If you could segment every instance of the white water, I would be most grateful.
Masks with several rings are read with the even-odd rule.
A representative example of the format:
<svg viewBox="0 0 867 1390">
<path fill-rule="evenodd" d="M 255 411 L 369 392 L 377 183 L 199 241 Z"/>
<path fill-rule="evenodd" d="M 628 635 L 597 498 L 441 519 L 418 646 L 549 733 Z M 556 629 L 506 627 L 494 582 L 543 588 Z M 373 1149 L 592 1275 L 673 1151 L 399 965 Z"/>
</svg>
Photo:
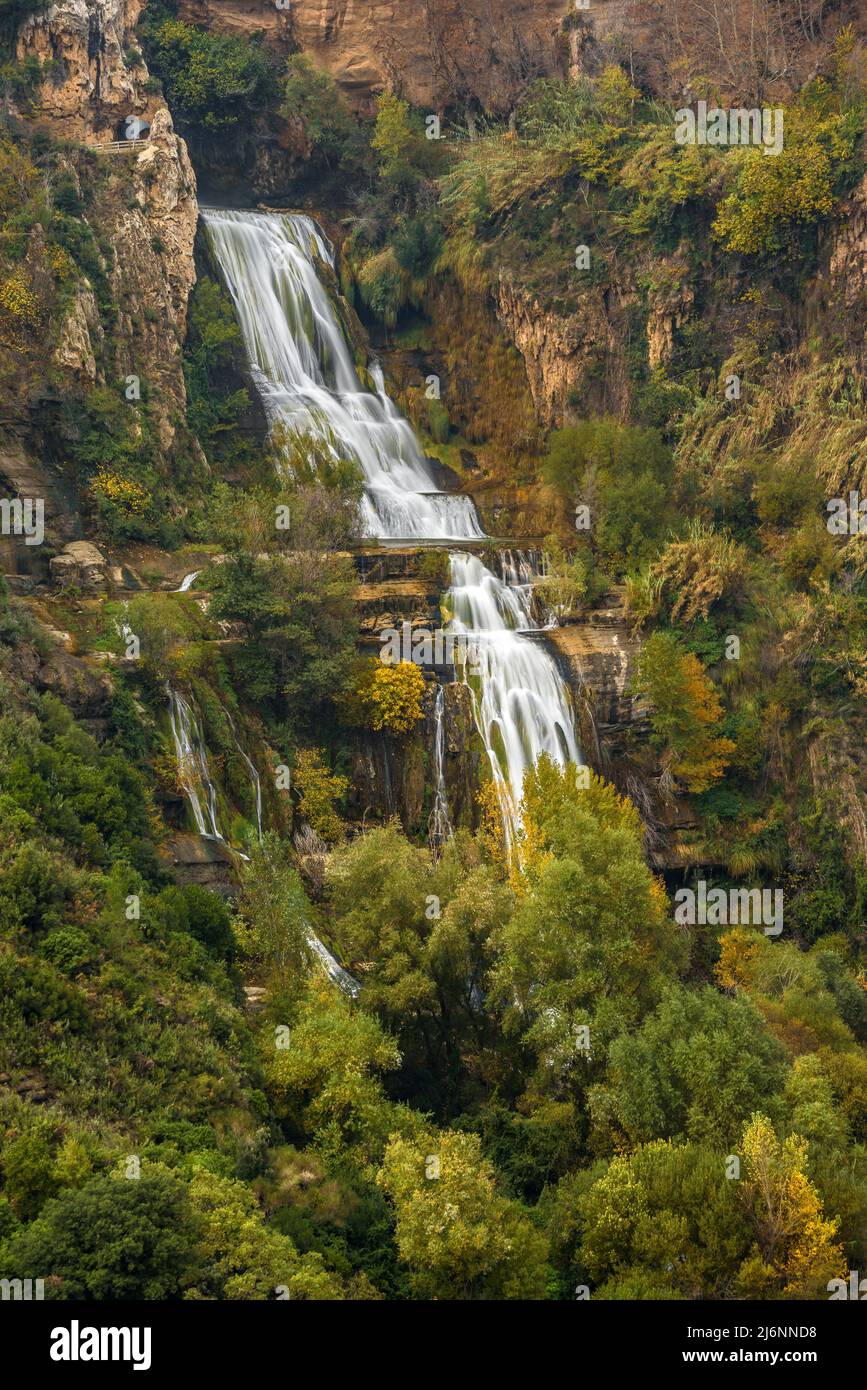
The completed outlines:
<svg viewBox="0 0 867 1390">
<path fill-rule="evenodd" d="M 333 265 L 333 250 L 315 223 L 306 216 L 203 210 L 204 221 L 235 306 L 254 376 L 272 424 L 282 421 L 295 433 L 312 435 L 325 442 L 335 455 L 357 461 L 365 477 L 364 528 L 370 536 L 386 539 L 471 539 L 483 536 L 472 501 L 435 492 L 435 481 L 409 423 L 400 416 L 386 393 L 378 365 L 370 370 L 377 392 L 363 390 L 333 306 L 318 275 L 317 260 Z M 471 554 L 451 554 L 451 589 L 446 598 L 454 632 L 471 635 L 480 675 L 462 674 L 472 693 L 474 713 L 498 790 L 508 844 L 515 841 L 524 772 L 545 751 L 557 762 L 580 761 L 568 691 L 551 656 L 535 641 L 519 634 L 539 628 L 531 613 L 533 562 L 525 554 L 506 551 L 500 559 L 502 580 Z M 436 795 L 432 821 L 449 826 L 442 763 L 442 706 L 438 707 L 435 754 Z"/>
<path fill-rule="evenodd" d="M 238 738 L 237 731 L 229 711 L 223 707 L 229 724 L 237 751 L 244 762 L 250 774 L 251 782 L 253 788 L 256 810 L 258 840 L 262 842 L 263 835 L 262 824 L 262 803 L 261 780 L 257 769 L 243 748 Z"/>
<path fill-rule="evenodd" d="M 467 636 L 477 677 L 464 668 L 463 677 L 471 692 L 475 720 L 486 749 L 497 791 L 508 844 L 513 845 L 520 825 L 519 813 L 524 773 L 544 752 L 560 765 L 581 759 L 574 732 L 574 720 L 568 691 L 552 657 L 539 642 L 519 633 L 539 629 L 531 613 L 530 584 L 508 585 L 488 570 L 479 558 L 469 554 L 451 554 L 451 587 L 443 602 L 451 614 L 450 631 Z"/>
<path fill-rule="evenodd" d="M 188 799 L 199 834 L 206 838 L 214 838 L 226 843 L 218 828 L 216 816 L 217 807 L 216 790 L 209 773 L 206 749 L 198 722 L 188 702 L 172 686 L 165 686 L 169 701 L 170 719 L 181 784 Z M 359 992 L 359 984 L 337 961 L 314 932 L 308 927 L 308 944 L 334 983 L 353 996 Z M 247 765 L 255 788 L 258 827 L 260 842 L 262 837 L 261 800 L 261 785 L 258 772 L 240 745 L 231 718 L 226 711 L 239 753 Z M 207 799 L 203 805 L 202 791 Z"/>
<path fill-rule="evenodd" d="M 442 685 L 438 685 L 435 702 L 434 771 L 435 793 L 434 802 L 429 821 L 429 833 L 431 842 L 435 849 L 439 848 L 453 832 L 449 816 L 445 775 L 444 690 Z"/>
<path fill-rule="evenodd" d="M 189 704 L 173 687 L 165 685 L 169 701 L 170 720 L 178 767 L 179 779 L 191 809 L 198 833 L 204 837 L 224 841 L 217 824 L 217 803 L 216 790 L 210 777 L 206 751 L 199 724 Z"/>
<path fill-rule="evenodd" d="M 199 575 L 202 571 L 195 571 L 185 575 L 180 586 L 173 592 L 178 593 L 183 593 L 188 591 Z"/>
<path fill-rule="evenodd" d="M 469 539 L 483 534 L 471 499 L 437 493 L 435 480 L 409 422 L 402 418 L 386 393 L 378 365 L 370 367 L 376 393 L 364 390 L 329 296 L 319 278 L 315 257 L 333 266 L 333 249 L 313 220 L 306 216 L 203 209 L 202 214 L 214 252 L 232 296 L 255 381 L 271 425 L 282 421 L 293 434 L 314 436 L 338 456 L 358 463 L 366 480 L 361 519 L 365 535 L 393 539 Z"/>
<path fill-rule="evenodd" d="M 355 997 L 359 993 L 360 985 L 337 961 L 314 932 L 309 928 L 308 937 L 308 943 L 316 956 L 325 969 L 331 980 L 347 993 Z"/>
</svg>

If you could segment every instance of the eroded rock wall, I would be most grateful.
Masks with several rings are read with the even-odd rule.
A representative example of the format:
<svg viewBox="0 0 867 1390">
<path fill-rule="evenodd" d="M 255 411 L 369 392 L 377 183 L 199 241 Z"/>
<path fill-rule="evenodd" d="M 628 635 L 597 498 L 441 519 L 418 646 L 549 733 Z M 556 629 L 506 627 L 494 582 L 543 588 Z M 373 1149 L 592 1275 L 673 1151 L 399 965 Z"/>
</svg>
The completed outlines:
<svg viewBox="0 0 867 1390">
<path fill-rule="evenodd" d="M 181 359 L 189 295 L 196 278 L 193 250 L 198 214 L 195 176 L 184 141 L 175 133 L 170 112 L 162 99 L 148 90 L 149 73 L 143 58 L 131 61 L 135 53 L 134 28 L 142 6 L 135 0 L 60 0 L 45 11 L 28 19 L 19 32 L 18 57 L 52 61 L 51 75 L 41 83 L 31 105 L 30 118 L 58 140 L 72 141 L 98 151 L 130 133 L 130 117 L 142 122 L 140 149 L 104 152 L 98 195 L 84 213 L 106 250 L 106 271 L 119 315 L 109 343 L 88 281 L 82 282 L 56 331 L 53 362 L 80 391 L 106 378 L 136 375 L 146 380 L 161 449 L 171 451 L 185 414 L 186 398 Z"/>
</svg>

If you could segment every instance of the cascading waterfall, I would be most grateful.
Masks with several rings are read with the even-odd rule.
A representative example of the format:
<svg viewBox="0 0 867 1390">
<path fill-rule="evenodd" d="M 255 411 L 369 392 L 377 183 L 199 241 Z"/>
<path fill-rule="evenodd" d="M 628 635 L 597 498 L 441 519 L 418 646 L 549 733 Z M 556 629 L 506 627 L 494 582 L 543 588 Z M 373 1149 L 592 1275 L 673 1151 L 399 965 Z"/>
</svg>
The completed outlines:
<svg viewBox="0 0 867 1390">
<path fill-rule="evenodd" d="M 538 617 L 540 605 L 533 589 L 535 579 L 545 575 L 545 553 L 538 550 L 520 550 L 504 549 L 497 554 L 497 567 L 500 577 L 509 588 L 518 591 L 521 602 L 534 618 Z M 553 610 L 547 609 L 542 622 L 534 621 L 532 626 L 545 629 L 557 626 L 557 617 Z"/>
<path fill-rule="evenodd" d="M 333 982 L 346 992 L 354 997 L 358 995 L 360 988 L 359 983 L 341 966 L 312 929 L 308 929 L 307 942 Z"/>
<path fill-rule="evenodd" d="M 206 751 L 198 722 L 189 704 L 180 693 L 170 686 L 165 685 L 169 701 L 170 720 L 178 767 L 179 779 L 191 809 L 198 832 L 202 837 L 225 841 L 217 825 L 217 802 L 216 789 L 210 777 Z"/>
<path fill-rule="evenodd" d="M 365 535 L 391 539 L 469 539 L 483 535 L 471 499 L 441 494 L 412 429 L 387 396 L 378 364 L 369 369 L 376 391 L 364 390 L 331 301 L 317 273 L 316 259 L 333 266 L 333 249 L 311 217 L 202 209 L 202 217 L 234 303 L 253 374 L 271 426 L 281 421 L 292 434 L 314 436 L 335 454 L 358 463 L 366 480 L 361 519 Z"/>
<path fill-rule="evenodd" d="M 189 704 L 179 692 L 167 684 L 165 689 L 169 699 L 170 720 L 178 764 L 180 781 L 189 802 L 199 834 L 206 838 L 213 838 L 226 843 L 218 828 L 216 816 L 216 790 L 209 774 L 206 749 L 198 722 Z M 308 927 L 308 944 L 334 983 L 353 996 L 358 993 L 359 985 L 328 950 L 312 929 Z M 240 745 L 231 717 L 226 711 L 238 751 L 250 770 L 256 795 L 257 818 L 260 842 L 262 837 L 261 802 L 261 785 L 258 772 Z M 201 797 L 202 790 L 206 793 L 207 819 Z"/>
<path fill-rule="evenodd" d="M 282 421 L 293 435 L 312 435 L 338 456 L 357 461 L 364 475 L 363 528 L 370 537 L 390 540 L 472 540 L 484 537 L 471 499 L 441 494 L 411 427 L 388 398 L 378 364 L 369 369 L 375 392 L 363 389 L 332 303 L 318 275 L 317 261 L 334 266 L 333 248 L 310 217 L 235 211 L 202 210 L 210 242 L 232 296 L 254 377 L 272 426 Z M 559 763 L 579 759 L 568 692 L 552 658 L 537 642 L 520 633 L 539 628 L 532 615 L 533 557 L 506 551 L 500 561 L 502 578 L 497 578 L 477 557 L 456 552 L 450 556 L 452 588 L 446 598 L 454 632 L 470 635 L 480 663 L 477 677 L 464 665 L 464 679 L 471 689 L 476 722 L 485 745 L 498 792 L 509 845 L 515 841 L 524 770 L 544 751 Z M 444 782 L 438 773 L 433 819 L 448 824 Z M 441 715 L 437 716 L 435 758 L 440 758 Z"/>
<path fill-rule="evenodd" d="M 507 549 L 498 552 L 497 563 L 502 581 L 510 587 L 520 587 L 529 591 L 535 577 L 540 571 L 541 557 L 537 552 Z"/>
<path fill-rule="evenodd" d="M 437 849 L 448 839 L 452 832 L 448 809 L 447 792 L 445 778 L 444 688 L 438 684 L 435 702 L 434 774 L 435 790 L 434 802 L 429 821 L 429 834 L 432 845 Z"/>
<path fill-rule="evenodd" d="M 509 846 L 514 845 L 519 827 L 519 811 L 524 773 L 543 752 L 560 765 L 581 761 L 574 731 L 574 721 L 568 691 L 552 657 L 539 642 L 520 633 L 539 629 L 530 611 L 530 585 L 520 584 L 512 587 L 492 573 L 476 556 L 454 552 L 451 556 L 451 588 L 443 601 L 451 615 L 449 630 L 466 638 L 462 675 L 472 694 L 474 717 L 488 755 Z"/>
<path fill-rule="evenodd" d="M 241 745 L 234 723 L 227 709 L 226 715 L 237 751 L 244 762 L 250 774 L 252 787 L 253 785 L 257 822 L 257 831 L 260 844 L 263 838 L 262 821 L 262 801 L 261 780 L 257 769 Z"/>
</svg>

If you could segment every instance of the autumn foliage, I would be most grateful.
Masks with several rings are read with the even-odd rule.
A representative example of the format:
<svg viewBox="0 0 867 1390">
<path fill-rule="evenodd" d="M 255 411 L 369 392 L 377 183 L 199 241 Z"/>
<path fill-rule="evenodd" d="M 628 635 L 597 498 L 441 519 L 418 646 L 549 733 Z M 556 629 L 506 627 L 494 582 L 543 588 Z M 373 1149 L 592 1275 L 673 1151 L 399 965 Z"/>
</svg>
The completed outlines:
<svg viewBox="0 0 867 1390">
<path fill-rule="evenodd" d="M 718 733 L 723 708 L 716 691 L 697 656 L 682 650 L 675 638 L 669 633 L 657 632 L 644 644 L 633 689 L 650 700 L 650 717 L 655 743 L 660 752 L 664 775 L 694 793 L 705 791 L 722 776 L 735 749 L 734 742 Z"/>
<path fill-rule="evenodd" d="M 423 716 L 422 699 L 425 684 L 421 669 L 413 662 L 387 664 L 373 658 L 368 662 L 361 663 L 351 682 L 344 701 L 344 710 L 349 721 L 374 730 L 402 734 L 408 733 Z"/>
</svg>

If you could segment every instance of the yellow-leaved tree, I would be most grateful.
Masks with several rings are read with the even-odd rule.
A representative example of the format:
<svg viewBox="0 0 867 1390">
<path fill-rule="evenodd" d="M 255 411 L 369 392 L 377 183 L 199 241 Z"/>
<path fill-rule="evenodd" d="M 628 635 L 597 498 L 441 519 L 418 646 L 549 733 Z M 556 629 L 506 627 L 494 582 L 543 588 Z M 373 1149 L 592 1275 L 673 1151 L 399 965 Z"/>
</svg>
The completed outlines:
<svg viewBox="0 0 867 1390">
<path fill-rule="evenodd" d="M 408 733 L 424 715 L 421 702 L 425 687 L 424 677 L 418 665 L 403 661 L 391 664 L 372 658 L 359 664 L 344 698 L 344 711 L 349 721 L 377 731 L 384 730 L 398 734 Z"/>
<path fill-rule="evenodd" d="M 644 643 L 633 684 L 634 693 L 645 696 L 651 704 L 650 717 L 654 742 L 661 755 L 663 775 L 695 793 L 703 792 L 722 776 L 736 747 L 733 741 L 720 735 L 719 728 L 724 709 L 713 685 L 696 655 L 683 651 L 673 634 L 658 630 Z"/>
<path fill-rule="evenodd" d="M 825 1217 L 819 1193 L 806 1173 L 807 1143 L 800 1135 L 790 1135 L 781 1143 L 767 1117 L 756 1113 L 746 1126 L 741 1147 L 745 1170 L 737 1191 L 756 1232 L 756 1245 L 752 1254 L 740 1267 L 738 1282 L 742 1296 L 749 1298 L 776 1297 L 804 1299 L 826 1296 L 829 1280 L 845 1275 L 845 1256 L 837 1237 L 839 1220 Z"/>
<path fill-rule="evenodd" d="M 414 1138 L 392 1135 L 377 1180 L 390 1197 L 396 1212 L 396 1241 L 401 1258 L 409 1267 L 417 1296 L 430 1299 L 544 1299 L 547 1272 L 545 1239 L 518 1203 L 498 1193 L 493 1165 L 483 1156 L 478 1135 L 442 1130 Z"/>
<path fill-rule="evenodd" d="M 321 750 L 313 748 L 297 750 L 295 754 L 295 783 L 300 793 L 299 812 L 308 822 L 316 833 L 329 843 L 334 843 L 342 839 L 345 832 L 344 825 L 333 804 L 344 796 L 349 786 L 347 778 L 332 772 L 328 766 Z"/>
</svg>

